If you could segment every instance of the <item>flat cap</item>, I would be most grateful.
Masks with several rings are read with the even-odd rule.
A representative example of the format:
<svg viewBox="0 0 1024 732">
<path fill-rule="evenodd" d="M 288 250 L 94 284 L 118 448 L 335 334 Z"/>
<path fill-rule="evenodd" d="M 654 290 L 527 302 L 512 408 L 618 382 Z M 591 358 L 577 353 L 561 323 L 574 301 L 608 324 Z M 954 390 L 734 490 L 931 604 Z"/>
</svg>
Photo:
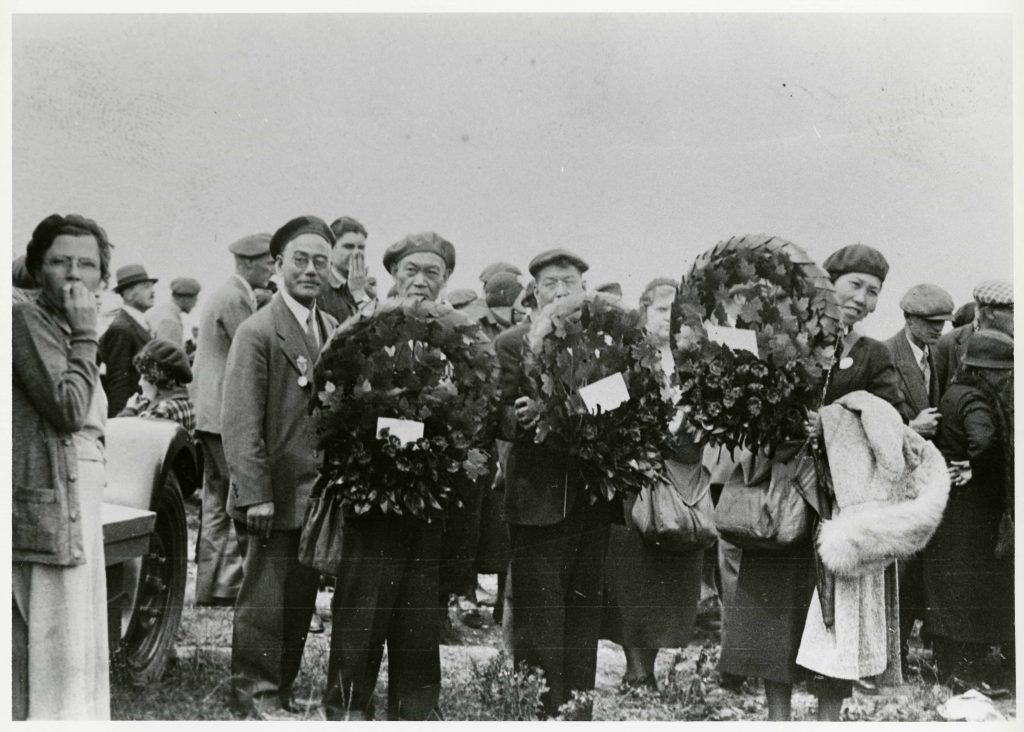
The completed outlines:
<svg viewBox="0 0 1024 732">
<path fill-rule="evenodd" d="M 279 228 L 270 239 L 269 250 L 271 254 L 275 258 L 283 252 L 287 244 L 302 234 L 311 233 L 321 237 L 333 248 L 336 239 L 330 227 L 320 218 L 310 215 L 304 215 L 292 219 Z"/>
<path fill-rule="evenodd" d="M 454 309 L 459 309 L 477 300 L 478 295 L 473 289 L 457 289 L 448 294 L 448 301 Z"/>
<path fill-rule="evenodd" d="M 863 244 L 853 244 L 844 247 L 834 252 L 825 260 L 823 267 L 834 280 L 843 274 L 854 272 L 864 273 L 874 275 L 884 282 L 889 269 L 888 263 L 883 255 L 877 249 Z"/>
<path fill-rule="evenodd" d="M 509 307 L 513 305 L 519 294 L 523 289 L 523 285 L 519 283 L 516 275 L 510 272 L 505 271 L 494 274 L 490 277 L 484 286 L 484 292 L 486 303 L 489 307 Z"/>
<path fill-rule="evenodd" d="M 954 302 L 951 296 L 942 288 L 936 285 L 928 283 L 923 283 L 914 286 L 905 293 L 900 302 L 900 307 L 906 315 L 912 315 L 931 320 L 941 320 L 948 321 L 953 319 Z"/>
<path fill-rule="evenodd" d="M 601 292 L 609 294 L 615 295 L 621 298 L 623 294 L 621 284 L 617 282 L 607 282 L 599 285 L 595 288 L 597 292 Z"/>
<path fill-rule="evenodd" d="M 521 270 L 515 265 L 504 261 L 500 261 L 487 265 L 480 275 L 480 279 L 485 285 L 495 274 L 502 273 L 510 273 L 516 277 L 522 274 Z"/>
<path fill-rule="evenodd" d="M 581 258 L 568 250 L 557 248 L 543 252 L 532 259 L 528 266 L 528 270 L 533 277 L 536 277 L 539 270 L 546 266 L 554 264 L 561 264 L 576 267 L 582 274 L 589 269 L 589 265 Z"/>
<path fill-rule="evenodd" d="M 1013 286 L 1010 282 L 1002 280 L 988 280 L 978 284 L 973 291 L 973 299 L 978 305 L 1013 306 L 1014 302 Z"/>
<path fill-rule="evenodd" d="M 228 249 L 230 253 L 240 256 L 247 257 L 258 257 L 268 254 L 270 250 L 270 245 L 271 235 L 267 233 L 259 233 L 243 237 L 229 245 Z"/>
<path fill-rule="evenodd" d="M 1004 333 L 990 329 L 976 331 L 968 338 L 962 364 L 967 366 L 994 369 L 1008 370 L 1013 368 L 1013 339 Z"/>
<path fill-rule="evenodd" d="M 410 234 L 387 248 L 383 256 L 383 263 L 386 270 L 390 272 L 393 266 L 406 256 L 416 253 L 425 252 L 436 254 L 444 261 L 450 274 L 454 270 L 456 258 L 454 246 L 435 232 L 423 232 L 416 234 Z"/>
<path fill-rule="evenodd" d="M 135 358 L 140 371 L 144 373 L 148 362 L 156 366 L 158 370 L 162 371 L 179 383 L 186 384 L 192 381 L 193 375 L 185 352 L 182 347 L 170 341 L 163 339 L 153 339 L 146 343 Z"/>
<path fill-rule="evenodd" d="M 201 290 L 201 285 L 197 280 L 187 277 L 182 277 L 171 280 L 170 287 L 172 294 L 191 296 L 189 295 L 197 295 Z"/>
<path fill-rule="evenodd" d="M 117 283 L 113 290 L 118 293 L 127 288 L 140 283 L 147 282 L 156 283 L 158 279 L 149 277 L 143 265 L 135 264 L 129 264 L 118 268 L 116 272 L 116 277 Z"/>
</svg>

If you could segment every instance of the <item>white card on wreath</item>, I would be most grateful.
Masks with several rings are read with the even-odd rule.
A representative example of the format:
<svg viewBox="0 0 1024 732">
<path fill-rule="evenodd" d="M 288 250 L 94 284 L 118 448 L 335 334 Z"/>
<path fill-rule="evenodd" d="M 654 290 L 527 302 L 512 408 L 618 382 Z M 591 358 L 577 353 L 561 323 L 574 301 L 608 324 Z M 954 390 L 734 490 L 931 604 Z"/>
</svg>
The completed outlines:
<svg viewBox="0 0 1024 732">
<path fill-rule="evenodd" d="M 579 394 L 591 415 L 597 412 L 598 406 L 604 412 L 612 411 L 627 401 L 630 397 L 626 383 L 621 372 L 618 372 L 579 389 Z"/>
<path fill-rule="evenodd" d="M 734 350 L 746 350 L 759 358 L 759 354 L 755 330 L 720 326 L 706 323 L 705 328 L 707 336 L 710 341 L 730 348 Z"/>
<path fill-rule="evenodd" d="M 405 444 L 409 444 L 423 437 L 424 433 L 424 425 L 422 422 L 391 418 L 378 418 L 377 423 L 377 436 L 380 437 L 383 429 L 387 428 L 390 434 L 395 436 Z"/>
</svg>

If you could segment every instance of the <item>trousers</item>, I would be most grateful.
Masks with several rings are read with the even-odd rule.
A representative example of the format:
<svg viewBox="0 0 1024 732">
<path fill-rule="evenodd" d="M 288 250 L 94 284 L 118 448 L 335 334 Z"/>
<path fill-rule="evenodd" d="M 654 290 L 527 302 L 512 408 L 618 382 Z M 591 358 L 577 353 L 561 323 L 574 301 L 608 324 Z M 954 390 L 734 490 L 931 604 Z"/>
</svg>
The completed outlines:
<svg viewBox="0 0 1024 732">
<path fill-rule="evenodd" d="M 242 560 L 237 538 L 232 526 L 232 521 L 226 510 L 229 484 L 229 476 L 221 435 L 209 432 L 197 432 L 196 437 L 202 448 L 204 460 L 204 476 L 202 494 L 201 526 L 196 554 L 197 569 L 196 588 L 196 605 L 223 604 L 227 601 L 234 601 L 238 593 L 242 577 Z"/>
</svg>

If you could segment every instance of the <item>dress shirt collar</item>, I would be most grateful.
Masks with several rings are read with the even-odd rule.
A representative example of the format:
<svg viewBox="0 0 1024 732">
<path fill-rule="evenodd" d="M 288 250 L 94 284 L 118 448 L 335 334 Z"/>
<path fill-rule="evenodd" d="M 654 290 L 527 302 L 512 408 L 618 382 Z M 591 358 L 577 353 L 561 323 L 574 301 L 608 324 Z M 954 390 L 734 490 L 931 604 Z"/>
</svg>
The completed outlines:
<svg viewBox="0 0 1024 732">
<path fill-rule="evenodd" d="M 923 349 L 917 346 L 906 332 L 903 332 L 909 344 L 914 355 L 915 361 L 919 368 L 923 358 L 929 354 L 928 348 L 927 344 Z"/>
<path fill-rule="evenodd" d="M 330 270 L 328 281 L 330 286 L 335 289 L 338 289 L 347 284 L 347 277 L 332 264 Z"/>
<path fill-rule="evenodd" d="M 122 306 L 122 310 L 126 313 L 144 329 L 149 332 L 150 328 L 143 312 L 125 303 Z"/>
<path fill-rule="evenodd" d="M 302 331 L 306 333 L 307 323 L 311 309 L 316 319 L 316 308 L 315 301 L 312 308 L 306 307 L 289 295 L 285 288 L 281 288 L 279 291 L 285 304 L 292 313 L 299 324 Z"/>
</svg>

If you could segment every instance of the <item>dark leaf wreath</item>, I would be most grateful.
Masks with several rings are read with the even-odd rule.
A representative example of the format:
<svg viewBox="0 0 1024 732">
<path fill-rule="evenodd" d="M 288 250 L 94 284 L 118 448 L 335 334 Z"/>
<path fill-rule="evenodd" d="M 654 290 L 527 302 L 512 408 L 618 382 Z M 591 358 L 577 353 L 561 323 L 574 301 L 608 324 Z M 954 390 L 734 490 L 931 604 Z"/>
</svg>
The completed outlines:
<svg viewBox="0 0 1024 732">
<path fill-rule="evenodd" d="M 376 509 L 385 514 L 409 515 L 429 520 L 439 515 L 457 493 L 458 486 L 486 474 L 488 454 L 475 446 L 483 443 L 495 413 L 494 358 L 477 325 L 446 305 L 412 299 L 383 301 L 371 318 L 348 320 L 330 340 L 317 364 L 314 376 L 318 391 L 314 409 L 317 419 L 319 444 L 325 455 L 318 486 L 326 491 L 335 490 L 357 516 Z M 418 421 L 424 423 L 424 437 L 405 445 L 394 435 L 376 436 L 379 417 Z"/>
<path fill-rule="evenodd" d="M 681 401 L 699 440 L 728 447 L 765 448 L 770 454 L 783 442 L 804 437 L 807 410 L 818 408 L 823 380 L 832 362 L 840 326 L 840 316 L 829 277 L 798 246 L 778 238 L 761 235 L 734 238 L 724 241 L 699 256 L 681 283 L 672 310 L 672 346 L 680 381 Z M 704 322 L 729 327 L 731 315 L 733 327 L 755 331 L 759 356 L 708 341 Z"/>
<path fill-rule="evenodd" d="M 578 459 L 589 489 L 609 499 L 616 495 L 635 491 L 657 479 L 664 472 L 664 455 L 670 451 L 668 426 L 675 411 L 667 395 L 668 385 L 661 368 L 660 352 L 647 338 L 640 323 L 640 314 L 596 293 L 581 293 L 551 304 L 540 314 L 529 332 L 525 366 L 540 410 L 535 439 L 538 443 L 549 442 Z M 610 412 L 590 414 L 578 392 L 579 388 L 621 371 L 631 399 Z"/>
</svg>

